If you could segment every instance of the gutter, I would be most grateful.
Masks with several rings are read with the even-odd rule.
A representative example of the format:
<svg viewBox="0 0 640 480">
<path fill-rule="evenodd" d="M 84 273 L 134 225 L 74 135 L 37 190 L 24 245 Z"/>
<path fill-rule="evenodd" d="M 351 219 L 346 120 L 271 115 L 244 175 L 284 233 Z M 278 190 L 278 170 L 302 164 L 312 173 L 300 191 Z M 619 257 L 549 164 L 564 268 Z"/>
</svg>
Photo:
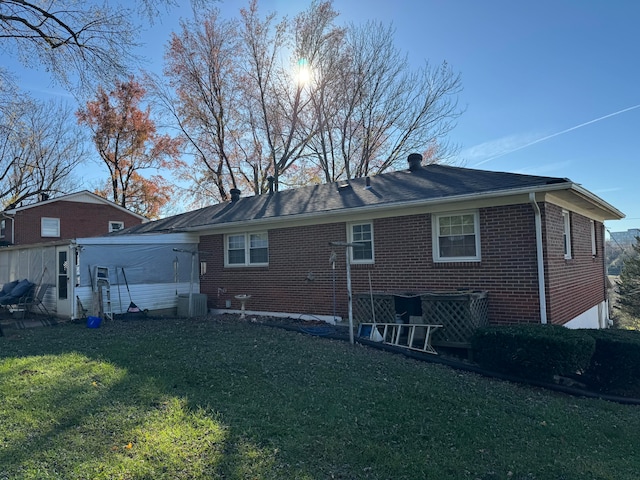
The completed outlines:
<svg viewBox="0 0 640 480">
<path fill-rule="evenodd" d="M 535 226 L 536 248 L 539 298 L 540 318 L 541 324 L 547 324 L 546 298 L 545 285 L 545 276 L 543 250 L 542 231 L 541 212 L 537 203 L 534 192 L 529 192 L 529 199 L 534 210 L 535 220 Z"/>
</svg>

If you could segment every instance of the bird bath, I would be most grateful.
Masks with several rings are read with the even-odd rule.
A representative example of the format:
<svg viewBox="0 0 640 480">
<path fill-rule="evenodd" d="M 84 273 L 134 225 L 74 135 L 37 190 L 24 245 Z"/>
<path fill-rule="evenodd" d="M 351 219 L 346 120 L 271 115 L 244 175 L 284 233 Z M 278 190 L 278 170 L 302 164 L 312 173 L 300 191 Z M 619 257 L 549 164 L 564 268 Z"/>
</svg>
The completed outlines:
<svg viewBox="0 0 640 480">
<path fill-rule="evenodd" d="M 235 298 L 241 302 L 241 314 L 240 319 L 244 319 L 246 318 L 245 313 L 245 306 L 246 302 L 250 297 L 251 299 L 251 295 L 241 294 L 237 295 L 235 295 Z"/>
</svg>

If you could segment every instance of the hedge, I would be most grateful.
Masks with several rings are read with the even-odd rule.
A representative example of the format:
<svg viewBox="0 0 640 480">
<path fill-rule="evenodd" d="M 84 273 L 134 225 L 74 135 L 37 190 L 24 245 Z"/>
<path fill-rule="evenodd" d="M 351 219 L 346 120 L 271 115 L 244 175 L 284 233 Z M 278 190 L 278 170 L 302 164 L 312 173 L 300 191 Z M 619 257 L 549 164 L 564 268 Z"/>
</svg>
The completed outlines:
<svg viewBox="0 0 640 480">
<path fill-rule="evenodd" d="M 526 378 L 551 381 L 555 375 L 566 376 L 588 369 L 596 344 L 594 338 L 579 331 L 555 325 L 526 324 L 507 326 L 493 326 L 478 328 L 472 338 L 472 344 L 474 359 L 480 366 L 495 371 Z"/>
</svg>

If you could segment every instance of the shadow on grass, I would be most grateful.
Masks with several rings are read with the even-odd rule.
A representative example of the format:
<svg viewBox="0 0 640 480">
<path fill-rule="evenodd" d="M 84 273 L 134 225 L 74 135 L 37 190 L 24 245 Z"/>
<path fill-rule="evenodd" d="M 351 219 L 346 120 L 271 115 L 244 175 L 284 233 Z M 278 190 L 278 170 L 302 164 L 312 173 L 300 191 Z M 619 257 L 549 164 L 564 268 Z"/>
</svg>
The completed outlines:
<svg viewBox="0 0 640 480">
<path fill-rule="evenodd" d="M 18 478 L 230 479 L 261 478 L 438 479 L 483 478 L 538 479 L 636 478 L 640 461 L 624 454 L 640 447 L 636 431 L 640 426 L 637 411 L 630 407 L 561 396 L 414 361 L 363 347 L 255 325 L 206 319 L 108 322 L 97 330 L 71 325 L 20 332 L 0 340 L 0 394 L 11 399 L 0 407 L 0 441 L 5 435 L 0 455 L 0 475 Z"/>
<path fill-rule="evenodd" d="M 67 326 L 61 336 L 53 335 L 44 340 L 31 332 L 13 333 L 3 347 L 0 362 L 0 389 L 3 399 L 0 415 L 2 446 L 0 450 L 0 478 L 85 478 L 188 479 L 268 477 L 264 472 L 273 470 L 273 452 L 265 451 L 240 435 L 230 441 L 231 431 L 218 414 L 187 400 L 176 384 L 168 385 L 160 370 L 141 364 L 141 347 L 135 347 L 135 336 L 121 343 L 105 330 L 90 332 L 77 326 Z M 19 347 L 12 356 L 7 346 Z"/>
</svg>

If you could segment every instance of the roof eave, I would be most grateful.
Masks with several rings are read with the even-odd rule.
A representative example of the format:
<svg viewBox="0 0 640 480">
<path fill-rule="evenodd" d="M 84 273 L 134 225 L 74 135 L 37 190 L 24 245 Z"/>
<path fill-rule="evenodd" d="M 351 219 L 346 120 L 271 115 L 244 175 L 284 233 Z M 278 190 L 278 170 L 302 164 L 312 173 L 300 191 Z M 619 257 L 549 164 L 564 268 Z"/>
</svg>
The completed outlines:
<svg viewBox="0 0 640 480">
<path fill-rule="evenodd" d="M 254 219 L 249 219 L 232 222 L 204 224 L 192 227 L 185 227 L 181 230 L 193 232 L 218 231 L 250 225 L 258 226 L 294 220 L 307 220 L 342 214 L 370 212 L 380 212 L 388 210 L 421 206 L 430 206 L 469 201 L 479 201 L 493 198 L 497 198 L 534 193 L 543 193 L 561 190 L 574 190 L 581 193 L 590 194 L 587 190 L 569 181 L 556 184 L 524 187 L 502 190 L 494 190 L 481 193 L 475 193 L 429 199 L 422 199 L 377 205 L 369 205 L 347 209 L 329 210 L 318 212 Z M 616 209 L 594 195 L 585 196 L 602 208 L 606 206 L 606 209 L 619 215 L 625 216 Z"/>
</svg>

